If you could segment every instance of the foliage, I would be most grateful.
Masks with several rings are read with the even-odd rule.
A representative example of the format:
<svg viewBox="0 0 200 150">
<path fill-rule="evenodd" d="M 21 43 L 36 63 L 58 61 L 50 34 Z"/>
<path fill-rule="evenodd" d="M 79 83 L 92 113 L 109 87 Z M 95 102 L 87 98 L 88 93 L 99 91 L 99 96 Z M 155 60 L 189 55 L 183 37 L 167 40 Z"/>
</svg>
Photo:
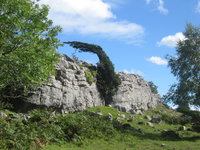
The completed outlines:
<svg viewBox="0 0 200 150">
<path fill-rule="evenodd" d="M 73 47 L 80 50 L 80 52 L 89 52 L 97 54 L 97 55 L 99 58 L 99 62 L 97 66 L 97 76 L 96 74 L 97 82 L 97 86 L 102 96 L 105 100 L 105 104 L 107 105 L 111 103 L 112 101 L 112 97 L 118 89 L 118 87 L 121 83 L 121 81 L 117 74 L 115 73 L 113 64 L 112 63 L 109 58 L 100 46 L 86 43 L 74 41 L 75 42 L 63 42 Z"/>
<path fill-rule="evenodd" d="M 186 110 L 189 109 L 189 105 L 191 104 L 193 105 L 200 106 L 200 27 L 197 27 L 190 24 L 188 24 L 186 28 L 186 30 L 184 34 L 185 36 L 185 40 L 181 41 L 178 42 L 178 45 L 176 49 L 177 55 L 176 57 L 171 56 L 167 56 L 167 57 L 169 61 L 169 67 L 171 68 L 171 72 L 177 77 L 178 81 L 179 82 L 173 85 L 172 85 L 168 93 L 165 97 L 165 102 L 172 102 L 178 105 L 182 110 Z"/>
<path fill-rule="evenodd" d="M 0 128 L 1 126 L 0 137 L 1 140 L 0 145 L 0 149 L 8 149 L 25 150 L 30 149 L 30 146 L 33 150 L 33 148 L 37 149 L 46 143 L 49 142 L 57 141 L 57 139 L 62 140 L 63 134 L 59 127 L 55 126 L 52 122 L 51 124 L 50 121 L 46 116 L 45 118 L 43 114 L 48 113 L 48 111 L 43 111 L 42 113 L 38 111 L 32 114 L 37 114 L 37 116 L 31 115 L 30 119 L 27 118 L 22 116 L 17 116 L 17 117 L 13 119 L 9 118 L 5 119 L 1 119 Z M 40 116 L 41 114 L 40 120 L 36 120 L 32 118 L 36 117 Z"/>
<path fill-rule="evenodd" d="M 83 142 L 82 140 L 86 139 L 99 138 L 103 138 L 105 139 L 113 136 L 117 134 L 116 130 L 113 125 L 111 120 L 107 117 L 105 116 L 100 116 L 94 113 L 85 112 L 81 112 L 81 113 L 72 114 L 64 116 L 65 117 L 60 116 L 58 119 L 58 124 L 62 129 L 65 133 L 68 140 L 68 141 L 72 141 L 78 144 L 82 144 L 77 142 Z"/>
<path fill-rule="evenodd" d="M 3 119 L 0 118 L 0 128 L 1 126 L 0 135 L 0 149 L 7 149 L 26 150 L 34 147 L 37 149 L 45 145 L 46 143 L 61 142 L 61 143 L 65 141 L 72 142 L 78 145 L 82 143 L 84 139 L 97 138 L 102 138 L 106 139 L 117 134 L 117 132 L 112 122 L 108 117 L 104 116 L 100 116 L 96 114 L 88 112 L 83 112 L 65 115 L 59 115 L 54 114 L 51 110 L 44 110 L 36 109 L 31 112 L 26 116 L 17 116 L 13 119 L 9 118 Z"/>
<path fill-rule="evenodd" d="M 131 114 L 118 111 L 116 109 L 109 107 L 100 107 L 91 108 L 87 111 L 73 113 L 62 115 L 51 110 L 47 109 L 36 109 L 27 114 L 17 114 L 15 113 L 13 118 L 6 118 L 4 119 L 0 118 L 0 149 L 26 150 L 28 149 L 35 150 L 50 144 L 64 145 L 63 149 L 88 149 L 112 149 L 149 149 L 153 150 L 158 149 L 162 149 L 160 145 L 164 143 L 168 145 L 165 149 L 174 149 L 174 147 L 181 149 L 184 147 L 188 147 L 188 149 L 198 149 L 200 145 L 200 141 L 194 141 L 199 134 L 193 131 L 179 131 L 180 124 L 168 123 L 163 117 L 161 123 L 155 124 L 153 128 L 145 124 L 149 121 L 145 116 L 145 115 L 160 117 L 165 114 L 165 118 L 176 116 L 180 116 L 183 114 L 164 108 L 166 107 L 159 107 L 153 110 L 149 110 L 142 115 Z M 184 124 L 188 129 L 193 130 L 193 127 L 196 131 L 198 129 L 198 125 L 191 126 L 191 122 Z M 119 118 L 119 114 L 124 114 L 127 118 Z M 59 146 L 58 147 L 54 147 L 54 149 L 61 149 Z M 102 116 L 97 114 L 102 111 Z M 137 123 L 144 122 L 141 126 Z M 113 115 L 112 119 L 107 116 Z M 126 124 L 127 129 L 124 129 Z"/>
<path fill-rule="evenodd" d="M 191 117 L 187 115 L 175 116 L 170 116 L 166 114 L 162 114 L 161 116 L 162 120 L 169 124 L 175 124 L 179 125 L 177 124 L 184 125 L 192 122 L 192 118 Z"/>
<path fill-rule="evenodd" d="M 1 0 L 0 11 L 0 67 L 0 96 L 4 98 L 15 98 L 19 96 L 23 93 L 29 88 L 40 84 L 45 81 L 48 81 L 49 76 L 54 73 L 54 65 L 57 61 L 58 55 L 55 49 L 60 45 L 59 41 L 56 37 L 61 28 L 57 26 L 53 27 L 52 25 L 52 21 L 47 18 L 49 8 L 46 5 L 40 6 L 36 2 L 31 0 Z"/>
<path fill-rule="evenodd" d="M 149 82 L 148 83 L 151 89 L 152 93 L 157 94 L 158 94 L 158 90 L 157 89 L 158 87 L 151 81 Z"/>
<path fill-rule="evenodd" d="M 116 117 L 119 118 L 119 114 L 123 114 L 127 117 L 123 119 L 117 119 L 122 125 L 129 124 L 131 130 L 125 129 L 127 130 L 119 130 L 119 128 L 116 128 L 117 134 L 108 138 L 109 139 L 95 138 L 87 139 L 83 140 L 81 146 L 73 143 L 68 143 L 60 145 L 53 144 L 48 146 L 43 149 L 46 150 L 51 150 L 55 149 L 60 150 L 70 149 L 77 150 L 86 150 L 90 149 L 101 150 L 119 150 L 123 149 L 130 150 L 147 150 L 145 149 L 154 150 L 170 150 L 174 149 L 181 150 L 185 148 L 187 149 L 198 150 L 200 145 L 199 135 L 200 134 L 194 131 L 189 131 L 193 129 L 190 124 L 190 122 L 184 125 L 189 130 L 187 131 L 179 131 L 178 129 L 183 125 L 171 123 L 166 121 L 168 117 L 173 118 L 182 117 L 182 113 L 177 112 L 173 110 L 160 106 L 155 109 L 146 111 L 143 115 L 130 114 L 128 113 L 118 111 L 111 107 L 107 107 L 103 106 L 103 107 L 97 106 L 99 107 L 89 108 L 89 112 L 97 113 L 102 112 L 103 116 L 107 116 L 108 114 L 112 114 L 114 121 Z M 149 127 L 146 123 L 150 121 L 144 116 L 148 115 L 151 117 L 160 117 L 165 114 L 166 115 L 159 124 L 153 123 L 154 127 Z M 137 123 L 144 122 L 144 124 L 140 125 Z M 132 121 L 129 119 L 132 118 Z M 112 122 L 113 123 L 116 121 Z"/>
<path fill-rule="evenodd" d="M 87 80 L 87 81 L 90 85 L 95 82 L 96 72 L 97 71 L 85 71 L 85 76 Z"/>
<path fill-rule="evenodd" d="M 13 105 L 11 103 L 7 102 L 0 101 L 0 110 L 7 109 L 12 109 L 13 107 Z"/>
</svg>

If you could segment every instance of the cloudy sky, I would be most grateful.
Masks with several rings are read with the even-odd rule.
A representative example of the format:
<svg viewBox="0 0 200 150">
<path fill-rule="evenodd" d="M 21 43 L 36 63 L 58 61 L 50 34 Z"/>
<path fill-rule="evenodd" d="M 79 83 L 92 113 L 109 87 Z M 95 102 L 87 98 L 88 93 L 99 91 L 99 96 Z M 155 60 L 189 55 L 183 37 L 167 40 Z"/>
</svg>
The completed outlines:
<svg viewBox="0 0 200 150">
<path fill-rule="evenodd" d="M 183 34 L 187 23 L 191 23 L 194 25 L 199 25 L 200 15 L 200 0 L 41 0 L 40 4 L 48 4 L 50 8 L 49 18 L 53 20 L 54 24 L 62 26 L 63 31 L 58 37 L 62 42 L 67 41 L 80 41 L 99 45 L 103 48 L 110 58 L 115 66 L 116 71 L 121 71 L 129 73 L 135 73 L 141 75 L 145 80 L 152 81 L 158 86 L 159 93 L 162 95 L 167 92 L 171 84 L 176 83 L 176 78 L 172 75 L 165 59 L 166 54 L 175 55 L 176 45 L 177 41 L 182 40 L 185 38 Z M 93 63 L 98 62 L 98 58 L 93 54 L 77 53 L 76 56 L 80 59 Z M 59 53 L 64 53 L 70 56 L 76 51 L 68 46 L 58 48 Z"/>
</svg>

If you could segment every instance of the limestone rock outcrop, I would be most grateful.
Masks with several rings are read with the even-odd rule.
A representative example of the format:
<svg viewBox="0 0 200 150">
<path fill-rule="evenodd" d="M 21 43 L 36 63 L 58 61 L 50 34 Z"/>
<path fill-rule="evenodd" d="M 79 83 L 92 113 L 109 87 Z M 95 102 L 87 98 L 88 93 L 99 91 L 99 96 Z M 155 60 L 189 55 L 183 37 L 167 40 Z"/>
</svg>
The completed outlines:
<svg viewBox="0 0 200 150">
<path fill-rule="evenodd" d="M 57 75 L 50 78 L 50 83 L 41 86 L 30 92 L 28 97 L 24 99 L 26 103 L 45 106 L 50 107 L 54 107 L 59 109 L 66 113 L 68 112 L 77 111 L 83 110 L 89 107 L 99 106 L 103 106 L 105 103 L 103 99 L 101 99 L 100 94 L 95 83 L 95 82 L 90 85 L 87 81 L 86 75 L 85 75 L 88 70 L 87 66 L 88 64 L 82 61 L 76 61 L 66 56 L 62 56 L 59 63 L 56 67 Z M 133 113 L 138 113 L 147 109 L 156 107 L 160 103 L 160 99 L 158 95 L 151 92 L 151 88 L 149 87 L 148 82 L 144 81 L 140 76 L 132 74 L 119 73 L 122 83 L 119 88 L 117 93 L 113 97 L 113 101 L 112 106 L 120 110 Z"/>
<path fill-rule="evenodd" d="M 139 75 L 122 73 L 118 73 L 120 78 L 121 78 L 122 83 L 119 87 L 118 91 L 113 97 L 113 107 L 125 112 L 136 113 L 140 113 L 148 109 L 155 108 L 159 103 L 160 105 L 160 98 L 158 94 L 153 93 L 147 81 L 143 80 Z"/>
<path fill-rule="evenodd" d="M 42 86 L 33 91 L 31 91 L 29 95 L 30 95 L 25 101 L 32 104 L 41 105 L 49 107 L 54 107 L 60 109 L 65 112 L 70 112 L 83 110 L 89 107 L 100 106 L 104 105 L 104 101 L 101 99 L 95 83 L 94 83 L 90 85 L 87 81 L 86 77 L 85 76 L 85 71 L 89 70 L 85 67 L 85 62 L 77 61 L 75 61 L 71 59 L 66 56 L 62 56 L 59 63 L 56 67 L 57 72 L 57 76 L 52 76 L 49 83 Z"/>
</svg>

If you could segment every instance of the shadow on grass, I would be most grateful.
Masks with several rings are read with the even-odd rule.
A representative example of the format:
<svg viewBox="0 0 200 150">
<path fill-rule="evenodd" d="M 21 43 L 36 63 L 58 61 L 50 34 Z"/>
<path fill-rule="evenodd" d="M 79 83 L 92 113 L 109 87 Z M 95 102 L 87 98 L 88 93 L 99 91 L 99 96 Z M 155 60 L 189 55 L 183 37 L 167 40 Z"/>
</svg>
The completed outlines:
<svg viewBox="0 0 200 150">
<path fill-rule="evenodd" d="M 120 132 L 123 134 L 128 134 L 130 136 L 134 136 L 139 138 L 142 139 L 146 140 L 147 139 L 153 140 L 166 141 L 189 141 L 194 142 L 200 139 L 200 136 L 186 137 L 180 137 L 180 135 L 176 132 L 172 130 L 166 131 L 164 131 L 160 133 L 152 133 L 144 132 L 139 130 L 138 132 L 134 131 L 130 131 L 124 130 Z"/>
</svg>

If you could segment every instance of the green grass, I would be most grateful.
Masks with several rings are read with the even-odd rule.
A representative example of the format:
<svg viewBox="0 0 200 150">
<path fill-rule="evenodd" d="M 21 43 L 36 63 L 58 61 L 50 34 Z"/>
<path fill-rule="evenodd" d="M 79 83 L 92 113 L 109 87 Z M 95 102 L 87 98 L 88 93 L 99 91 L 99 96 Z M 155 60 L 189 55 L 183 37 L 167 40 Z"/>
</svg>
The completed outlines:
<svg viewBox="0 0 200 150">
<path fill-rule="evenodd" d="M 160 106 L 153 110 L 149 110 L 141 115 L 132 114 L 118 111 L 114 108 L 102 106 L 97 106 L 99 107 L 90 108 L 86 111 L 67 114 L 66 115 L 56 114 L 52 115 L 52 111 L 46 110 L 34 110 L 28 114 L 29 119 L 27 120 L 19 116 L 13 119 L 0 119 L 0 124 L 1 128 L 0 133 L 0 149 L 3 150 L 9 149 L 18 150 L 34 150 L 38 149 L 47 150 L 200 150 L 200 133 L 193 131 L 191 124 L 191 118 L 180 113 L 166 108 L 164 106 Z M 147 125 L 148 120 L 146 116 L 161 118 L 161 123 L 153 123 L 153 128 Z M 187 127 L 188 131 L 179 131 L 178 129 L 183 125 Z M 5 109 L 0 111 L 7 114 L 12 113 L 17 116 L 17 114 Z M 112 120 L 107 116 L 112 115 Z M 120 116 L 121 114 L 125 115 L 125 118 Z M 172 135 L 168 133 L 165 132 L 169 130 Z"/>
<path fill-rule="evenodd" d="M 109 113 L 113 115 L 113 119 L 119 117 L 118 113 L 119 114 L 125 114 L 126 118 L 118 120 L 123 124 L 129 124 L 136 129 L 141 130 L 143 134 L 135 132 L 129 131 L 125 131 L 125 133 L 121 133 L 114 137 L 108 140 L 96 139 L 92 139 L 84 141 L 82 145 L 78 146 L 72 143 L 64 144 L 60 146 L 56 145 L 49 145 L 42 149 L 45 150 L 54 150 L 52 149 L 61 150 L 200 150 L 200 134 L 196 132 L 192 131 L 178 131 L 178 128 L 183 125 L 177 123 L 173 124 L 169 123 L 171 118 L 171 122 L 176 119 L 180 119 L 182 116 L 182 114 L 173 110 L 168 109 L 163 106 L 160 106 L 153 110 L 148 110 L 142 115 L 135 115 L 118 111 L 114 108 L 98 106 L 100 107 L 89 108 L 88 111 L 91 112 L 101 112 L 105 117 Z M 146 117 L 147 115 L 153 117 L 157 117 L 163 119 L 159 124 L 153 123 L 154 127 L 150 127 L 145 124 L 149 121 Z M 172 137 L 163 137 L 161 133 L 166 130 L 170 130 L 174 131 L 180 135 L 180 139 L 175 139 Z M 187 128 L 191 128 L 191 124 L 184 124 Z M 168 116 L 168 118 L 162 118 L 162 117 Z M 144 124 L 138 124 L 142 121 Z"/>
<path fill-rule="evenodd" d="M 76 144 L 71 143 L 60 145 L 51 145 L 47 146 L 42 150 L 199 150 L 200 146 L 200 140 L 192 141 L 165 141 L 155 140 L 145 139 L 141 139 L 137 137 L 131 137 L 128 139 L 124 139 L 123 141 L 119 141 L 116 139 L 107 141 L 99 139 L 89 140 L 91 141 L 86 141 L 83 145 L 79 146 L 75 145 Z"/>
</svg>

